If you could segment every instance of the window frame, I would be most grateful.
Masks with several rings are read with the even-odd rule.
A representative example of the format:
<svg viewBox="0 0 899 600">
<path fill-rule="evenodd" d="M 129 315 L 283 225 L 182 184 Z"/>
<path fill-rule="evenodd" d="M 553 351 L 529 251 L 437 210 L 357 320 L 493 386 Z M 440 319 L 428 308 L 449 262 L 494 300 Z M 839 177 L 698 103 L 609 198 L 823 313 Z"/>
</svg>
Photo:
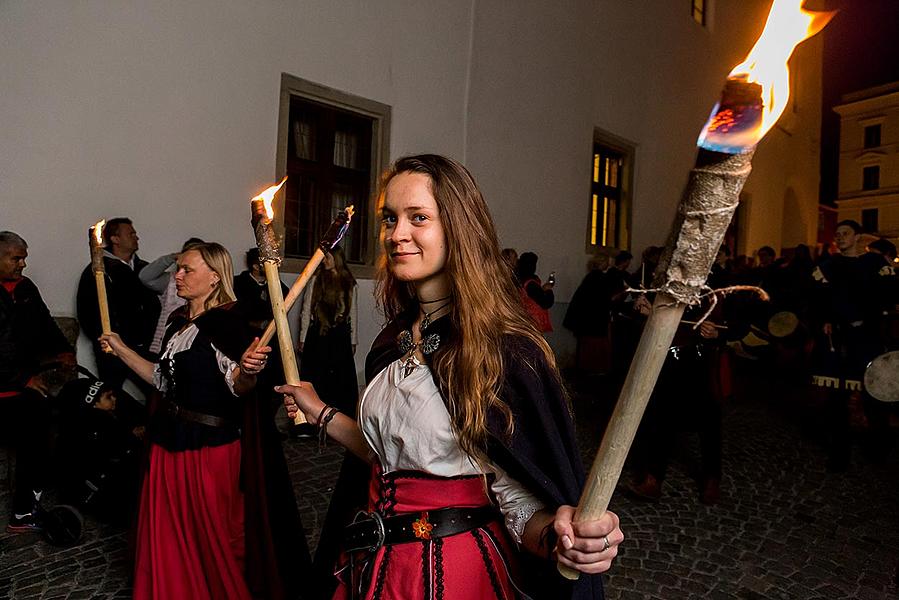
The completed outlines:
<svg viewBox="0 0 899 600">
<path fill-rule="evenodd" d="M 863 128 L 863 148 L 868 149 L 879 148 L 882 144 L 882 124 L 876 123 L 877 124 L 865 125 Z M 873 143 L 873 138 L 876 138 L 876 144 L 872 143 L 869 144 L 869 131 L 871 134 L 870 139 Z"/>
<path fill-rule="evenodd" d="M 630 250 L 632 213 L 632 197 L 634 166 L 637 145 L 622 138 L 595 127 L 589 163 L 591 165 L 586 207 L 587 213 L 585 239 L 585 252 L 590 256 L 605 249 Z M 598 196 L 597 212 L 600 217 L 597 222 L 597 229 L 602 229 L 604 222 L 603 199 L 604 177 L 600 173 L 600 182 L 594 181 L 594 164 L 598 146 L 605 149 L 608 153 L 620 159 L 622 163 L 617 178 L 618 185 L 615 189 L 618 197 L 615 207 L 615 227 L 611 240 L 606 240 L 607 244 L 603 245 L 599 236 L 595 245 L 592 241 L 594 211 L 593 200 L 594 195 Z"/>
<path fill-rule="evenodd" d="M 694 22 L 702 27 L 706 27 L 708 22 L 708 0 L 691 0 L 691 17 Z"/>
<path fill-rule="evenodd" d="M 872 208 L 862 209 L 861 214 L 861 223 L 864 231 L 875 234 L 879 231 L 879 210 L 876 206 Z"/>
<path fill-rule="evenodd" d="M 874 165 L 868 165 L 863 167 L 862 172 L 862 183 L 861 187 L 862 191 L 874 191 L 880 189 L 880 167 L 879 163 Z M 869 173 L 873 173 L 874 185 L 870 186 L 868 185 L 869 179 Z"/>
<path fill-rule="evenodd" d="M 290 101 L 293 96 L 334 109 L 349 112 L 372 120 L 372 134 L 370 154 L 369 196 L 366 211 L 366 224 L 360 235 L 365 237 L 364 262 L 348 265 L 356 277 L 373 278 L 379 249 L 374 239 L 378 232 L 379 220 L 377 216 L 376 197 L 380 175 L 389 165 L 391 106 L 315 83 L 287 73 L 281 73 L 276 166 L 276 179 L 280 180 L 287 172 L 290 125 Z M 282 272 L 301 273 L 309 258 L 285 257 L 281 266 Z M 274 224 L 279 235 L 285 235 L 284 202 L 276 202 Z"/>
</svg>

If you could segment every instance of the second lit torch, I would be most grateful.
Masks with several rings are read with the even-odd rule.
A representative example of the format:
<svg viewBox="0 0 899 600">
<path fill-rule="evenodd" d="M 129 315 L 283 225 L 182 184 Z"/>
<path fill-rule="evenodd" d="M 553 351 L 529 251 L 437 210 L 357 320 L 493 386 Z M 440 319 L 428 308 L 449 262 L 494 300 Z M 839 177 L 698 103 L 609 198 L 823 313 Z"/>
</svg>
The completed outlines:
<svg viewBox="0 0 899 600">
<path fill-rule="evenodd" d="M 266 277 L 273 317 L 276 328 L 283 369 L 286 383 L 290 385 L 298 385 L 300 381 L 297 363 L 286 313 L 279 272 L 279 266 L 281 262 L 280 245 L 272 224 L 273 217 L 272 200 L 287 180 L 286 176 L 278 185 L 272 186 L 251 200 L 252 223 L 261 261 Z M 295 418 L 295 424 L 301 424 L 306 422 L 302 412 L 298 412 Z"/>
<path fill-rule="evenodd" d="M 101 327 L 102 333 L 105 335 L 112 332 L 105 278 L 104 249 L 102 234 L 105 223 L 105 219 L 93 225 L 89 230 L 89 238 L 91 257 L 91 266 L 95 279 Z"/>
</svg>

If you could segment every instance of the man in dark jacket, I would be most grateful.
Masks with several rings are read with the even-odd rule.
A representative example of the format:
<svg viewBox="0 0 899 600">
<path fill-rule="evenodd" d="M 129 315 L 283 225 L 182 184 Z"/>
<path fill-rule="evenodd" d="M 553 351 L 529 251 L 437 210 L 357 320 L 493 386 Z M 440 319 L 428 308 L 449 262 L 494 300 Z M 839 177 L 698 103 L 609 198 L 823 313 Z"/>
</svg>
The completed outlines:
<svg viewBox="0 0 899 600">
<path fill-rule="evenodd" d="M 35 284 L 21 274 L 26 265 L 27 243 L 14 232 L 2 231 L 0 235 L 0 443 L 11 443 L 16 453 L 15 490 L 7 532 L 16 533 L 41 530 L 39 504 L 48 464 L 49 442 L 49 405 L 46 397 L 47 387 L 40 377 L 41 363 L 52 357 L 74 367 L 74 352 L 50 315 Z"/>
<path fill-rule="evenodd" d="M 139 238 L 129 218 L 114 218 L 107 222 L 103 230 L 103 239 L 105 244 L 104 261 L 106 276 L 106 287 L 112 330 L 119 334 L 128 345 L 147 359 L 160 311 L 160 305 L 157 295 L 140 281 L 138 274 L 148 263 L 137 256 Z M 77 314 L 82 329 L 93 345 L 99 376 L 104 382 L 119 388 L 130 375 L 130 371 L 119 359 L 105 353 L 100 348 L 97 340 L 101 332 L 95 277 L 89 264 L 81 274 L 77 294 Z"/>
</svg>

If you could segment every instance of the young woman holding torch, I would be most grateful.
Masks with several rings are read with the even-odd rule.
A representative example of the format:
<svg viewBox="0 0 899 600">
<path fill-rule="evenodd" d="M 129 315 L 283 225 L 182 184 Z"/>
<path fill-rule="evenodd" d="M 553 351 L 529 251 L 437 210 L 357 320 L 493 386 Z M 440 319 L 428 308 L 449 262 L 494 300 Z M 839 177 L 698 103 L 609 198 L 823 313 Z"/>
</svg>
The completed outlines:
<svg viewBox="0 0 899 600">
<path fill-rule="evenodd" d="M 159 363 L 148 362 L 125 344 L 116 332 L 100 336 L 101 347 L 115 354 L 140 377 L 163 392 L 166 400 L 152 413 L 148 433 L 150 444 L 148 469 L 143 482 L 137 529 L 134 587 L 134 599 L 235 599 L 295 597 L 284 575 L 289 568 L 295 575 L 309 560 L 280 446 L 265 443 L 266 407 L 248 397 L 265 362 L 265 347 L 257 349 L 244 321 L 233 309 L 232 268 L 228 250 L 216 243 L 200 243 L 179 255 L 175 277 L 177 294 L 188 302 L 170 318 Z"/>
<path fill-rule="evenodd" d="M 360 401 L 357 421 L 340 413 L 307 382 L 279 387 L 290 415 L 302 410 L 309 422 L 373 466 L 368 509 L 344 532 L 347 565 L 337 570 L 341 580 L 336 597 L 397 598 L 432 596 L 460 599 L 501 598 L 602 598 L 602 583 L 598 575 L 570 582 L 556 574 L 555 561 L 587 574 L 598 574 L 609 568 L 623 537 L 614 513 L 573 525 L 571 519 L 584 477 L 567 403 L 551 350 L 526 313 L 500 253 L 496 232 L 485 202 L 469 171 L 454 160 L 430 154 L 399 159 L 384 176 L 380 202 L 384 252 L 379 270 L 378 297 L 389 323 L 377 338 L 367 359 L 368 385 Z"/>
</svg>

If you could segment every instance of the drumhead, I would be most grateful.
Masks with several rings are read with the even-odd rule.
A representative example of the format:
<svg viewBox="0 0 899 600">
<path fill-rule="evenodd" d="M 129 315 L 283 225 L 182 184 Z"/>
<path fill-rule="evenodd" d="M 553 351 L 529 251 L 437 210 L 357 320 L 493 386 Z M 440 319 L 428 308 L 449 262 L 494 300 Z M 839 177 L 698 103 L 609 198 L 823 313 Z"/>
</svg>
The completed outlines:
<svg viewBox="0 0 899 600">
<path fill-rule="evenodd" d="M 899 351 L 892 351 L 884 354 L 874 359 L 867 367 L 864 376 L 864 385 L 867 392 L 876 399 L 885 402 L 899 402 Z"/>
<path fill-rule="evenodd" d="M 796 314 L 789 311 L 781 311 L 776 313 L 769 319 L 768 326 L 768 330 L 771 335 L 777 338 L 783 338 L 788 336 L 795 332 L 799 324 L 799 320 Z"/>
</svg>

